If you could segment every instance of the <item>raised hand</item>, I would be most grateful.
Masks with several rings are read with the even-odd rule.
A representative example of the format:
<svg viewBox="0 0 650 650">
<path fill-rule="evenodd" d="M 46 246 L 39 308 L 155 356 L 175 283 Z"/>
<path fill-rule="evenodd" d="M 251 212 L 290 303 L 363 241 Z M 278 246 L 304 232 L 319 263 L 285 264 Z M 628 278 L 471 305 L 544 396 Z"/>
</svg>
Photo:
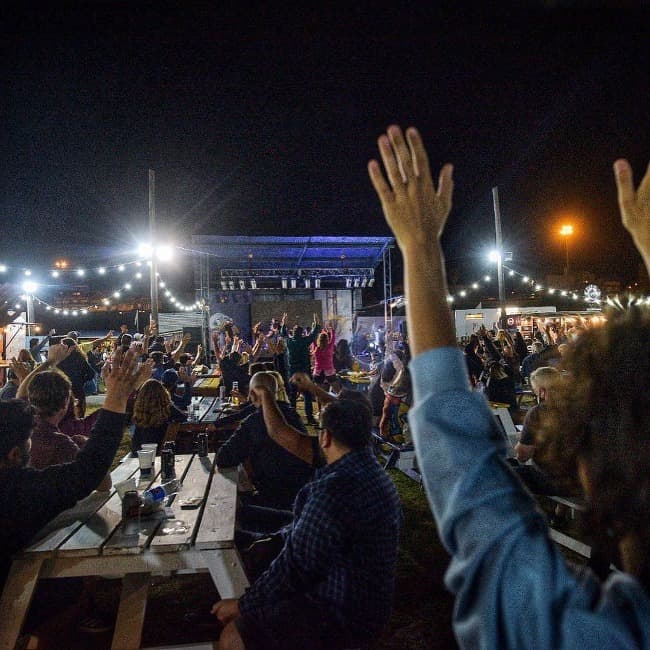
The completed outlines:
<svg viewBox="0 0 650 650">
<path fill-rule="evenodd" d="M 618 201 L 623 225 L 631 235 L 637 248 L 642 256 L 650 273 L 650 165 L 649 165 L 636 193 L 634 189 L 632 169 L 627 160 L 620 159 L 613 163 L 618 194 Z"/>
<path fill-rule="evenodd" d="M 69 356 L 74 348 L 74 346 L 69 347 L 65 345 L 59 343 L 59 344 L 50 345 L 48 351 L 48 355 L 47 360 L 49 363 L 49 365 L 57 365 L 62 361 Z"/>
<path fill-rule="evenodd" d="M 401 129 L 397 126 L 390 126 L 386 135 L 382 135 L 378 140 L 379 151 L 384 165 L 388 182 L 384 178 L 379 164 L 375 159 L 369 162 L 368 169 L 371 180 L 381 202 L 385 217 L 395 236 L 398 244 L 402 250 L 419 246 L 433 238 L 438 239 L 442 232 L 451 208 L 453 186 L 451 165 L 447 164 L 440 171 L 437 192 L 432 181 L 428 158 L 419 134 L 415 128 L 408 128 L 405 140 Z"/>
<path fill-rule="evenodd" d="M 14 373 L 18 379 L 19 383 L 23 381 L 27 376 L 30 372 L 29 368 L 24 363 L 20 362 L 14 357 L 12 357 L 9 364 L 11 369 Z"/>
<path fill-rule="evenodd" d="M 129 395 L 151 376 L 153 362 L 149 360 L 139 365 L 137 359 L 135 351 L 129 349 L 125 354 L 118 347 L 111 362 L 107 362 L 102 368 L 102 377 L 105 383 L 107 392 L 103 407 L 107 410 L 124 413 Z"/>
<path fill-rule="evenodd" d="M 455 333 L 447 302 L 447 289 L 443 256 L 439 241 L 451 208 L 453 186 L 451 165 L 445 164 L 440 171 L 437 191 L 432 180 L 427 154 L 416 129 L 408 128 L 405 139 L 400 128 L 393 125 L 378 140 L 379 151 L 386 173 L 385 178 L 377 161 L 372 159 L 368 164 L 368 171 L 374 187 L 380 199 L 386 220 L 393 232 L 404 257 L 404 271 L 411 350 L 414 355 L 431 348 L 455 345 Z"/>
<path fill-rule="evenodd" d="M 308 392 L 313 383 L 312 381 L 306 373 L 296 372 L 291 376 L 290 381 L 293 384 L 302 392 Z"/>
</svg>

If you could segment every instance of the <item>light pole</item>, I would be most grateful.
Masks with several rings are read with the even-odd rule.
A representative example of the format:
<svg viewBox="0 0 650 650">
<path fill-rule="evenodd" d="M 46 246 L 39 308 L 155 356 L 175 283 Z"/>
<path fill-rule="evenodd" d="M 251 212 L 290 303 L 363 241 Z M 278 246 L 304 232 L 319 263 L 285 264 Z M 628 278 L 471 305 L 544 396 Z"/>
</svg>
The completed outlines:
<svg viewBox="0 0 650 650">
<path fill-rule="evenodd" d="M 573 225 L 565 224 L 561 226 L 559 233 L 564 239 L 565 249 L 565 276 L 568 276 L 569 272 L 569 250 L 568 243 L 569 237 L 573 236 L 574 230 Z"/>
</svg>

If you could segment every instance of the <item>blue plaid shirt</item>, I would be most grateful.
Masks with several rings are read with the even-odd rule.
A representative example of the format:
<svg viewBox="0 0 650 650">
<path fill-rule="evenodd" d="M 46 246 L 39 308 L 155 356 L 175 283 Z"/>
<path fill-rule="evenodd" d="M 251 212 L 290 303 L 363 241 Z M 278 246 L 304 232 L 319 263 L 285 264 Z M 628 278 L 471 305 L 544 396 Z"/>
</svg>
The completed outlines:
<svg viewBox="0 0 650 650">
<path fill-rule="evenodd" d="M 316 606 L 325 606 L 344 628 L 365 636 L 377 634 L 389 618 L 392 605 L 401 509 L 397 492 L 391 479 L 380 466 L 369 448 L 349 452 L 337 461 L 319 470 L 314 480 L 303 487 L 296 497 L 293 524 L 289 527 L 283 550 L 269 568 L 239 600 L 240 614 L 252 617 L 263 626 L 262 613 L 272 603 L 301 593 Z"/>
</svg>

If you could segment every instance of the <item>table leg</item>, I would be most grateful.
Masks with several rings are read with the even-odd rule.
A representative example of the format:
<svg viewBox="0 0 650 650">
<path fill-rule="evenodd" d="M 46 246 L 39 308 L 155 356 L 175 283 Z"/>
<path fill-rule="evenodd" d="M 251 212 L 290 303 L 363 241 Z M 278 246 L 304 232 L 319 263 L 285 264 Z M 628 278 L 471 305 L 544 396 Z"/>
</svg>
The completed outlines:
<svg viewBox="0 0 650 650">
<path fill-rule="evenodd" d="M 34 593 L 42 565 L 42 560 L 25 558 L 13 560 L 0 601 L 0 647 L 3 650 L 13 650 L 17 641 Z"/>
<path fill-rule="evenodd" d="M 203 558 L 219 594 L 220 598 L 237 598 L 241 596 L 249 585 L 239 554 L 235 548 L 227 548 L 229 549 L 207 550 L 201 551 Z"/>
<path fill-rule="evenodd" d="M 111 650 L 134 650 L 140 648 L 149 585 L 151 573 L 133 573 L 124 575 L 120 600 Z"/>
</svg>

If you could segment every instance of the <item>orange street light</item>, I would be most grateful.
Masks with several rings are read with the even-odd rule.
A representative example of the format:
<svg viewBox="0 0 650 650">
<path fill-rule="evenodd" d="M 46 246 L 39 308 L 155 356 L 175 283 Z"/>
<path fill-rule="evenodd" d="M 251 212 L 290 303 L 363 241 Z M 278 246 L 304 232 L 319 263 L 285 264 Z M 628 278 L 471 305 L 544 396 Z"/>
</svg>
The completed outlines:
<svg viewBox="0 0 650 650">
<path fill-rule="evenodd" d="M 574 234 L 574 227 L 570 224 L 563 224 L 559 231 L 560 236 L 564 237 L 565 251 L 565 257 L 566 261 L 565 268 L 565 275 L 569 276 L 568 275 L 569 271 L 569 256 L 568 241 L 569 237 Z"/>
</svg>

